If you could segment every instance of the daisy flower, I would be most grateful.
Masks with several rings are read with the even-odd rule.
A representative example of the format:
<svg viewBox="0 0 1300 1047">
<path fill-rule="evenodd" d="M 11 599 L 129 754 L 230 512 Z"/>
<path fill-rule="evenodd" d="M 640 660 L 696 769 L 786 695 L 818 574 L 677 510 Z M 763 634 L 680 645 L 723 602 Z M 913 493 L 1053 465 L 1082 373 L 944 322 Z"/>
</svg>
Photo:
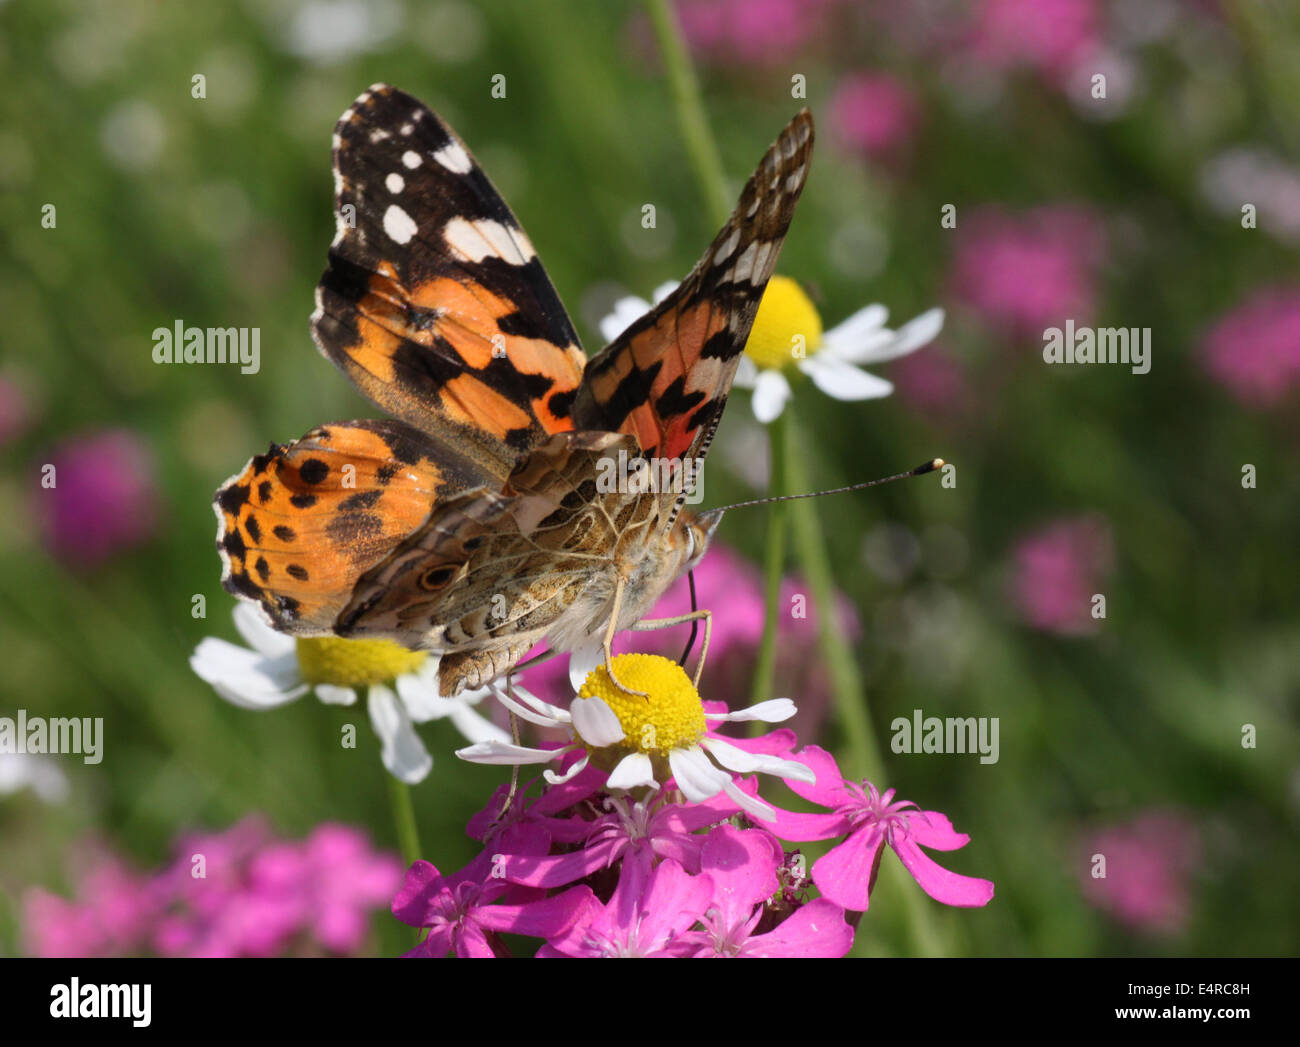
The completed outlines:
<svg viewBox="0 0 1300 1047">
<path fill-rule="evenodd" d="M 544 779 L 553 785 L 567 781 L 592 764 L 608 772 L 606 790 L 656 789 L 671 778 L 688 801 L 701 804 L 722 793 L 756 819 L 772 820 L 774 809 L 738 786 L 732 775 L 761 772 L 812 783 L 816 776 L 804 765 L 767 753 L 753 752 L 709 732 L 714 723 L 758 720 L 777 723 L 791 718 L 797 710 L 789 699 L 776 699 L 734 712 L 708 712 L 682 666 L 663 656 L 625 653 L 614 657 L 616 677 L 628 688 L 643 692 L 645 697 L 626 693 L 612 681 L 604 665 L 593 668 L 567 711 L 514 686 L 509 694 L 499 685 L 490 685 L 497 699 L 523 719 L 540 726 L 570 730 L 573 742 L 557 749 L 535 749 L 503 741 L 484 741 L 457 752 L 458 757 L 473 762 L 514 765 L 557 762 L 576 750 L 582 754 L 563 774 L 545 770 Z"/>
<path fill-rule="evenodd" d="M 360 687 L 366 690 L 369 719 L 381 743 L 381 759 L 390 773 L 409 785 L 426 778 L 434 762 L 412 724 L 448 717 L 466 739 L 475 743 L 505 742 L 510 735 L 478 713 L 474 706 L 490 693 L 485 689 L 467 691 L 452 699 L 439 694 L 437 679 L 438 657 L 384 640 L 350 640 L 334 637 L 291 637 L 271 629 L 251 605 L 239 603 L 234 610 L 235 625 L 249 647 L 244 647 L 210 636 L 200 642 L 190 660 L 191 668 L 224 699 L 242 708 L 264 710 L 284 705 L 312 691 L 325 704 L 353 705 Z"/>
<path fill-rule="evenodd" d="M 943 309 L 931 308 L 896 330 L 887 329 L 888 310 L 880 304 L 869 305 L 830 330 L 825 330 L 816 308 L 794 279 L 774 275 L 767 286 L 734 380 L 736 386 L 753 390 L 752 406 L 756 419 L 765 425 L 778 418 L 794 391 L 789 376 L 806 375 L 819 390 L 835 399 L 853 401 L 885 397 L 894 390 L 891 383 L 860 368 L 905 356 L 934 339 L 943 327 Z M 612 313 L 601 321 L 600 330 L 607 341 L 611 341 L 653 306 L 637 297 L 619 299 Z M 665 283 L 654 291 L 655 304 L 663 300 L 677 285 Z"/>
</svg>

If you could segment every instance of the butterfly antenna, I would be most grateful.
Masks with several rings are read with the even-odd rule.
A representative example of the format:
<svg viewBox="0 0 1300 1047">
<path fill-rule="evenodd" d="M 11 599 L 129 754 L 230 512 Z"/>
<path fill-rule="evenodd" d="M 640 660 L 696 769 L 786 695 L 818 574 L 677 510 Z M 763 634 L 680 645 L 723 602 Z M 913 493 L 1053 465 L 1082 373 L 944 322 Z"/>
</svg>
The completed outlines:
<svg viewBox="0 0 1300 1047">
<path fill-rule="evenodd" d="M 777 502 L 845 493 L 881 485 L 902 479 L 926 474 L 941 468 L 946 464 L 942 458 L 935 458 L 918 466 L 911 470 L 883 478 L 872 480 L 832 489 L 806 493 L 773 496 L 736 503 L 710 510 L 711 513 L 720 513 L 733 509 Z"/>
<path fill-rule="evenodd" d="M 683 667 L 689 657 L 696 639 L 698 630 L 698 618 L 692 618 L 691 629 L 687 643 L 679 662 Z M 688 582 L 690 595 L 691 613 L 694 614 L 697 610 L 697 600 L 693 569 L 689 569 L 688 574 Z"/>
</svg>

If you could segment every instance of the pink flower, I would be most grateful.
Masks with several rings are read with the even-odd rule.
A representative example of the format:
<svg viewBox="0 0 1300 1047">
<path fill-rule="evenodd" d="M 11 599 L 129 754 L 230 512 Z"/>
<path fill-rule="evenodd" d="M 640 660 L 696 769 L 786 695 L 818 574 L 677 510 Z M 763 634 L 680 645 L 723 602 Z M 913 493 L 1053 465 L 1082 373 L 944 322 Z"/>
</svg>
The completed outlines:
<svg viewBox="0 0 1300 1047">
<path fill-rule="evenodd" d="M 1040 339 L 1045 328 L 1063 325 L 1067 318 L 1080 322 L 1092 315 L 1096 293 L 1094 273 L 1103 253 L 1103 240 L 1098 219 L 1086 210 L 1064 206 L 1042 207 L 1018 216 L 993 208 L 981 208 L 960 217 L 954 233 L 957 243 L 951 274 L 954 294 L 969 304 L 985 321 L 1010 337 Z"/>
<path fill-rule="evenodd" d="M 1100 16 L 1097 0 L 978 0 L 967 44 L 968 57 L 1000 73 L 1022 67 L 1032 68 L 1057 84 L 1064 81 L 1076 64 L 1098 49 L 1100 43 L 1099 26 Z"/>
<path fill-rule="evenodd" d="M 1088 901 L 1132 929 L 1159 934 L 1175 934 L 1185 927 L 1189 911 L 1188 875 L 1200 859 L 1200 845 L 1196 828 L 1184 815 L 1167 811 L 1150 811 L 1127 823 L 1095 831 L 1082 841 L 1081 886 Z M 1105 858 L 1104 877 L 1096 874 L 1101 868 L 1097 855 Z"/>
<path fill-rule="evenodd" d="M 895 157 L 911 142 L 919 122 L 919 109 L 911 93 L 897 78 L 882 74 L 859 73 L 848 76 L 838 85 L 831 101 L 831 119 L 834 130 L 847 147 L 872 157 Z"/>
<path fill-rule="evenodd" d="M 783 839 L 799 841 L 828 839 L 849 834 L 813 865 L 812 878 L 822 896 L 852 911 L 866 911 L 885 843 L 890 846 L 922 889 L 935 900 L 952 906 L 975 907 L 986 905 L 994 895 L 993 882 L 957 874 L 938 866 L 921 848 L 949 851 L 966 846 L 970 837 L 956 832 L 946 816 L 936 811 L 922 811 L 912 802 L 893 802 L 894 789 L 882 794 L 869 782 L 854 783 L 844 780 L 831 754 L 811 745 L 793 757 L 814 771 L 817 781 L 811 785 L 790 779 L 787 784 L 801 797 L 833 811 L 829 814 L 801 814 L 781 810 L 771 830 Z"/>
<path fill-rule="evenodd" d="M 845 921 L 843 908 L 823 896 L 797 908 L 787 919 L 765 931 L 763 918 L 768 915 L 767 903 L 782 890 L 778 871 L 786 860 L 782 846 L 773 836 L 760 830 L 743 831 L 725 824 L 711 831 L 702 848 L 702 872 L 713 884 L 714 900 L 703 918 L 704 929 L 687 934 L 687 940 L 699 943 L 694 953 L 695 957 L 841 957 L 847 954 L 853 942 L 853 930 Z"/>
<path fill-rule="evenodd" d="M 688 44 L 697 55 L 740 64 L 781 62 L 788 59 L 792 51 L 803 46 L 822 32 L 833 0 L 688 0 L 675 4 L 676 14 Z"/>
<path fill-rule="evenodd" d="M 187 834 L 178 840 L 174 862 L 155 874 L 135 874 L 111 854 L 95 855 L 89 871 L 77 884 L 78 900 L 69 903 L 37 889 L 25 896 L 24 919 L 30 950 L 38 955 L 91 956 L 157 955 L 223 957 L 280 955 L 318 948 L 337 953 L 355 952 L 365 937 L 370 912 L 391 898 L 402 876 L 396 857 L 372 851 L 362 832 L 330 823 L 319 826 L 305 842 L 275 840 L 265 820 L 251 816 L 223 832 Z"/>
<path fill-rule="evenodd" d="M 1265 409 L 1275 407 L 1289 397 L 1300 383 L 1300 286 L 1276 286 L 1259 291 L 1218 321 L 1205 336 L 1201 348 L 1202 362 L 1208 374 L 1225 385 L 1242 406 Z"/>
<path fill-rule="evenodd" d="M 1092 616 L 1093 599 L 1113 565 L 1113 552 L 1109 526 L 1103 518 L 1095 516 L 1060 519 L 1022 538 L 1014 549 L 1010 596 L 1024 621 L 1034 628 L 1069 636 L 1085 635 L 1096 631 L 1099 621 Z"/>
<path fill-rule="evenodd" d="M 428 928 L 428 936 L 407 956 L 437 958 L 451 954 L 469 959 L 508 955 L 499 935 L 506 933 L 545 938 L 561 936 L 583 915 L 593 898 L 589 888 L 582 886 L 548 897 L 544 891 L 515 886 L 497 873 L 514 855 L 544 853 L 549 844 L 546 833 L 535 826 L 521 826 L 503 835 L 501 852 L 484 851 L 462 871 L 445 877 L 428 861 L 416 861 L 407 872 L 404 885 L 392 902 L 393 915 L 411 926 Z"/>
<path fill-rule="evenodd" d="M 146 879 L 135 874 L 123 861 L 95 841 L 83 845 L 75 866 L 77 873 L 74 883 L 78 899 L 70 901 L 39 888 L 28 889 L 23 899 L 23 919 L 26 950 L 31 955 L 43 957 L 113 957 L 132 952 L 158 916 L 160 906 Z"/>
<path fill-rule="evenodd" d="M 668 859 L 647 873 L 634 866 L 631 874 L 621 877 L 608 903 L 590 900 L 585 911 L 568 932 L 554 939 L 537 952 L 538 957 L 618 958 L 680 957 L 686 955 L 691 944 L 685 933 L 702 918 L 714 895 L 714 885 L 707 875 L 690 876 L 676 860 Z"/>
<path fill-rule="evenodd" d="M 74 565 L 91 566 L 106 560 L 118 551 L 144 543 L 153 534 L 159 509 L 152 454 L 138 435 L 126 429 L 97 431 L 66 442 L 53 450 L 45 464 L 54 466 L 54 487 L 37 486 L 35 507 L 47 543 L 54 555 Z M 48 473 L 42 469 L 41 480 Z"/>
</svg>

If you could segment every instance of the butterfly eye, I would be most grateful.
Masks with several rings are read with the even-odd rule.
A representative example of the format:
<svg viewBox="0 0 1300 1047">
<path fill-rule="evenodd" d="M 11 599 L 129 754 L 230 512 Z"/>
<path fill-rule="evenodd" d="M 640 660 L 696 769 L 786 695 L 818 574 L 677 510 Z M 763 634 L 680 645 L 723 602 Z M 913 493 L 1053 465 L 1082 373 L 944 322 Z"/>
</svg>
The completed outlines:
<svg viewBox="0 0 1300 1047">
<path fill-rule="evenodd" d="M 444 587 L 456 573 L 456 566 L 441 566 L 428 569 L 419 577 L 419 585 L 426 590 L 434 590 Z"/>
</svg>

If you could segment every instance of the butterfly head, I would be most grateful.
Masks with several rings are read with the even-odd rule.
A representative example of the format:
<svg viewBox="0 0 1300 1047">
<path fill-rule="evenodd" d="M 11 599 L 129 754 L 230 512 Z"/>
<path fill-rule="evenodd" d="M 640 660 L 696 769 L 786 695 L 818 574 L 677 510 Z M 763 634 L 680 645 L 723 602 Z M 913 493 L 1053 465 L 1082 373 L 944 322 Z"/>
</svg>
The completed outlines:
<svg viewBox="0 0 1300 1047">
<path fill-rule="evenodd" d="M 722 510 L 712 510 L 697 514 L 683 511 L 677 522 L 677 526 L 684 544 L 684 553 L 678 573 L 679 577 L 698 565 L 707 551 L 712 538 L 722 518 Z"/>
</svg>

